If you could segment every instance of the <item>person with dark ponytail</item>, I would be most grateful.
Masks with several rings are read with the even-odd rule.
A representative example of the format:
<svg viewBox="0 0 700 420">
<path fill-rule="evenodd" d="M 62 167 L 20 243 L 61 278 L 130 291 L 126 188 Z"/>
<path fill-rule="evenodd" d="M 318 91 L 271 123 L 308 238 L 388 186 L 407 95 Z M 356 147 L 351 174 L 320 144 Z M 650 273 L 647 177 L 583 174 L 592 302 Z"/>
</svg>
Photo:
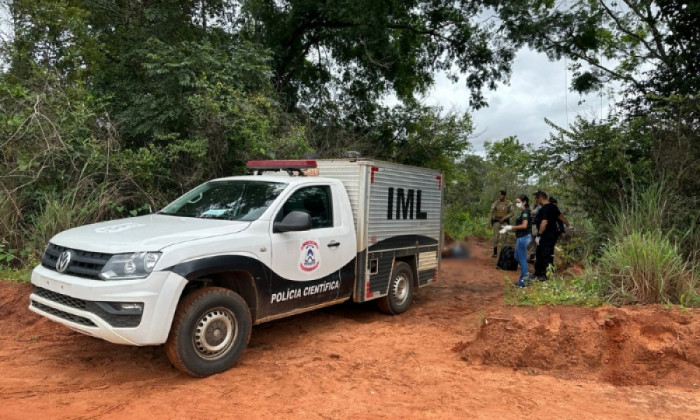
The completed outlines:
<svg viewBox="0 0 700 420">
<path fill-rule="evenodd" d="M 521 211 L 514 225 L 505 226 L 502 230 L 503 234 L 509 230 L 515 231 L 516 236 L 515 259 L 520 264 L 521 273 L 517 283 L 517 287 L 525 287 L 530 280 L 530 274 L 527 262 L 527 249 L 531 239 L 531 226 L 532 220 L 531 211 L 529 205 L 529 198 L 523 194 L 518 196 L 515 200 L 517 208 Z"/>
</svg>

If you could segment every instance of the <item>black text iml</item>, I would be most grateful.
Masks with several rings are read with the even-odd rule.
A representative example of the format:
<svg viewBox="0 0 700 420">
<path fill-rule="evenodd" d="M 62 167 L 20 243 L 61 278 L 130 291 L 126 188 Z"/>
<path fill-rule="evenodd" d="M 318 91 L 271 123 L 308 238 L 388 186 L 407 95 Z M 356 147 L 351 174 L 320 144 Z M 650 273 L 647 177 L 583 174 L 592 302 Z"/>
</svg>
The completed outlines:
<svg viewBox="0 0 700 420">
<path fill-rule="evenodd" d="M 395 219 L 414 219 L 414 189 L 408 189 L 406 193 L 403 188 L 396 188 L 396 198 L 395 215 L 394 213 L 394 188 L 389 188 L 388 191 L 387 214 L 387 219 L 391 220 L 395 216 Z M 415 202 L 415 219 L 427 219 L 427 213 L 421 210 L 421 190 L 417 190 L 415 193 L 416 197 Z"/>
</svg>

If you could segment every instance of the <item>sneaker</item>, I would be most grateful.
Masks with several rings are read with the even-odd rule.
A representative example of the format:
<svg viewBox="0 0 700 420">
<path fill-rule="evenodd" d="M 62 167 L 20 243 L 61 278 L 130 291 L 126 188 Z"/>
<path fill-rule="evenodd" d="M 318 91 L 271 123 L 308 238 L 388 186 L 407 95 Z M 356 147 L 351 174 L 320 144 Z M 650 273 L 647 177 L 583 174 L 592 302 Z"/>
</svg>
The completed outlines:
<svg viewBox="0 0 700 420">
<path fill-rule="evenodd" d="M 527 282 L 522 279 L 521 279 L 516 283 L 516 287 L 521 288 L 523 288 L 527 286 Z"/>
</svg>

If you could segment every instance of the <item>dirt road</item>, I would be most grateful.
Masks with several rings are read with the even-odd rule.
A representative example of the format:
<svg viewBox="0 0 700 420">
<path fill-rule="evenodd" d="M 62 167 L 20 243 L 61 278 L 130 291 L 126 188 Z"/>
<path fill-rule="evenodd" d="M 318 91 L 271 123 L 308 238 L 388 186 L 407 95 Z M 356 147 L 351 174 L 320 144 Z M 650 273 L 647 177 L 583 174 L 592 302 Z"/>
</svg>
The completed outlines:
<svg viewBox="0 0 700 420">
<path fill-rule="evenodd" d="M 487 248 L 474 243 L 468 247 L 472 258 L 444 260 L 440 284 L 418 291 L 412 309 L 398 317 L 382 315 L 371 305 L 341 305 L 254 327 L 249 347 L 233 370 L 204 379 L 194 379 L 171 368 L 162 347 L 140 348 L 115 345 L 75 333 L 35 315 L 26 309 L 31 286 L 0 283 L 0 417 L 4 419 L 47 418 L 57 419 L 100 418 L 384 418 L 700 418 L 700 312 L 661 308 L 514 308 L 503 306 L 504 273 L 496 270 Z"/>
</svg>

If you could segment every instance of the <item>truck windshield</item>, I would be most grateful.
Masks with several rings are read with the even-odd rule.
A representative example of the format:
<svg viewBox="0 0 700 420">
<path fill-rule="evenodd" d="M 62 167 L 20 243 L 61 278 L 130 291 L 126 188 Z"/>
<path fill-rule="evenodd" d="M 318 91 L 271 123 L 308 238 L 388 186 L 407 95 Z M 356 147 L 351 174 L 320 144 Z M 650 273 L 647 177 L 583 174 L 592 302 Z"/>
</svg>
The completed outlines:
<svg viewBox="0 0 700 420">
<path fill-rule="evenodd" d="M 160 211 L 159 214 L 185 217 L 208 218 L 228 220 L 252 221 L 257 219 L 277 197 L 287 184 L 270 182 L 229 180 L 231 181 L 212 181 L 201 185 L 177 199 Z"/>
</svg>

